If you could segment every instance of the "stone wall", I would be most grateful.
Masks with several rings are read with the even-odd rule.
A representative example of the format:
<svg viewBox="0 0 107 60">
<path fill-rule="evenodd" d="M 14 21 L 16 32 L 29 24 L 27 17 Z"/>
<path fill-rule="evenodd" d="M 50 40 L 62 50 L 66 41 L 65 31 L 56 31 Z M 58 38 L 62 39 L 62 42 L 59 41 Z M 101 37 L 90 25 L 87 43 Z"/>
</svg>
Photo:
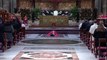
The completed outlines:
<svg viewBox="0 0 107 60">
<path fill-rule="evenodd" d="M 84 9 L 88 9 L 92 8 L 92 0 L 81 0 L 81 8 Z"/>
<path fill-rule="evenodd" d="M 76 6 L 76 0 L 73 0 L 69 2 L 62 2 L 58 4 L 57 9 L 58 10 L 68 10 L 75 6 Z M 54 9 L 54 5 L 55 7 L 54 3 L 50 2 L 37 2 L 36 0 L 35 5 L 35 7 L 38 7 L 42 9 L 43 10 L 47 10 Z M 31 8 L 32 8 L 32 4 L 30 0 L 19 0 L 19 7 L 22 8 L 26 8 L 24 7 Z M 81 8 L 85 9 L 84 8 L 90 9 L 88 8 L 92 8 L 92 0 L 81 0 L 81 4 L 80 2 L 81 6 Z"/>
<path fill-rule="evenodd" d="M 69 10 L 74 7 L 76 6 L 76 2 L 74 0 L 73 2 L 63 3 L 59 3 L 59 5 L 58 9 L 61 10 Z"/>
<path fill-rule="evenodd" d="M 40 26 L 49 27 L 53 27 L 54 26 L 59 27 L 68 26 L 68 21 L 69 21 L 67 16 L 40 16 Z"/>
<path fill-rule="evenodd" d="M 19 8 L 23 9 L 27 8 L 25 9 L 29 9 L 33 7 L 32 4 L 33 3 L 29 0 L 19 0 Z M 18 3 L 18 2 L 17 1 L 17 3 Z"/>
<path fill-rule="evenodd" d="M 52 6 L 54 5 L 48 2 L 36 2 L 35 5 L 35 7 L 37 7 L 43 10 L 50 10 L 54 8 Z"/>
<path fill-rule="evenodd" d="M 68 10 L 74 7 L 75 5 L 76 7 L 76 2 L 75 1 L 73 2 L 68 2 L 64 3 L 63 1 L 63 3 L 59 3 L 57 7 L 57 10 Z M 43 10 L 50 10 L 54 9 L 54 7 L 53 3 L 45 2 L 37 2 L 36 1 L 35 6 L 41 8 Z"/>
</svg>

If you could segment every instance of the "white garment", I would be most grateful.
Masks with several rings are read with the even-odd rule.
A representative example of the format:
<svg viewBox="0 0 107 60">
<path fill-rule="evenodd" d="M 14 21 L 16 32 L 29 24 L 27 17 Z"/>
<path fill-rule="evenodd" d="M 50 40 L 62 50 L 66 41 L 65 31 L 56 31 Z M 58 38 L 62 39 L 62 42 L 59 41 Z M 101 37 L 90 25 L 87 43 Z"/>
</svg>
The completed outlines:
<svg viewBox="0 0 107 60">
<path fill-rule="evenodd" d="M 25 24 L 20 25 L 23 27 L 26 27 Z"/>
<path fill-rule="evenodd" d="M 46 16 L 44 13 L 41 15 Z"/>
<path fill-rule="evenodd" d="M 58 16 L 58 11 L 56 9 L 54 12 L 54 16 Z"/>
<path fill-rule="evenodd" d="M 80 23 L 79 26 L 79 30 L 81 28 L 83 23 Z"/>
<path fill-rule="evenodd" d="M 89 32 L 92 34 L 94 34 L 95 30 L 98 28 L 98 24 L 94 23 L 90 28 Z"/>
</svg>

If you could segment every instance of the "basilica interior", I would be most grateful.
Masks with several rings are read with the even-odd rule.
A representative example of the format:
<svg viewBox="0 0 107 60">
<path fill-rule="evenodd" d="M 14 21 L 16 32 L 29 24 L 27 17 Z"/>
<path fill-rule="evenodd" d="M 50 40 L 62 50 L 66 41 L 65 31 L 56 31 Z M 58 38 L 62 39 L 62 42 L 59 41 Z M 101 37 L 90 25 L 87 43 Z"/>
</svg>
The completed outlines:
<svg viewBox="0 0 107 60">
<path fill-rule="evenodd" d="M 0 60 L 107 60 L 107 0 L 0 0 Z"/>
</svg>

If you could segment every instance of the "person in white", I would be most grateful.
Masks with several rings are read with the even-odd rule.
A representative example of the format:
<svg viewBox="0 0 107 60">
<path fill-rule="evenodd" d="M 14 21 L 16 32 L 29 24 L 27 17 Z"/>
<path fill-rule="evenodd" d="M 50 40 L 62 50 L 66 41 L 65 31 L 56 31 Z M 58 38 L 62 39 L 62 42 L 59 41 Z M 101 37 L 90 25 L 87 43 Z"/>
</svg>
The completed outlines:
<svg viewBox="0 0 107 60">
<path fill-rule="evenodd" d="M 95 31 L 98 27 L 98 24 L 96 20 L 93 25 L 90 27 L 89 32 L 91 35 L 90 37 L 91 41 L 94 41 L 94 39 L 93 35 Z M 92 50 L 94 48 L 93 44 L 90 43 Z"/>
<path fill-rule="evenodd" d="M 90 28 L 89 32 L 92 34 L 94 34 L 95 31 L 98 27 L 98 23 L 96 21 Z M 103 21 L 99 21 L 100 24 L 103 24 Z M 107 28 L 103 25 L 103 26 L 105 29 Z"/>
<path fill-rule="evenodd" d="M 89 32 L 92 34 L 94 34 L 94 32 L 98 27 L 98 25 L 96 21 L 90 28 Z"/>
</svg>

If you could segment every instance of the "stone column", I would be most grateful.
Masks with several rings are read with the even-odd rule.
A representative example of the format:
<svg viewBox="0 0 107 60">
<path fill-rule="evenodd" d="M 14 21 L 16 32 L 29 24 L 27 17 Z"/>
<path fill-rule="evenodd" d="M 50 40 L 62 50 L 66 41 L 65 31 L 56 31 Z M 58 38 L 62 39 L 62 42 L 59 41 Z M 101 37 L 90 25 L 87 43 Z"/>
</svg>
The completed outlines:
<svg viewBox="0 0 107 60">
<path fill-rule="evenodd" d="M 35 0 L 32 0 L 32 5 L 34 9 L 35 7 Z"/>
<path fill-rule="evenodd" d="M 76 6 L 79 8 L 81 8 L 81 0 L 76 0 Z"/>
<path fill-rule="evenodd" d="M 80 18 L 80 12 L 81 4 L 81 0 L 76 0 L 76 7 L 78 8 L 77 17 L 77 22 L 79 22 Z"/>
<path fill-rule="evenodd" d="M 107 0 L 104 0 L 103 3 L 103 7 L 102 5 L 103 10 L 103 14 L 106 15 L 107 13 Z"/>
<path fill-rule="evenodd" d="M 4 7 L 3 6 L 3 0 L 0 0 L 0 8 Z"/>
<path fill-rule="evenodd" d="M 14 8 L 16 8 L 16 0 L 11 0 L 11 12 L 14 12 Z"/>
<path fill-rule="evenodd" d="M 98 7 L 100 13 L 101 11 L 101 0 L 98 0 Z"/>
<path fill-rule="evenodd" d="M 98 12 L 98 14 L 101 14 L 101 0 L 95 0 L 95 7 L 97 8 Z"/>
<path fill-rule="evenodd" d="M 14 10 L 15 7 L 16 9 L 16 0 L 0 0 L 0 7 L 10 12 L 13 12 Z"/>
<path fill-rule="evenodd" d="M 92 2 L 92 9 L 96 8 L 95 7 L 95 0 L 91 0 Z"/>
<path fill-rule="evenodd" d="M 98 8 L 98 0 L 95 0 L 95 7 Z"/>
<path fill-rule="evenodd" d="M 8 12 L 9 10 L 9 1 L 11 0 L 3 0 L 3 9 L 7 10 Z"/>
</svg>

